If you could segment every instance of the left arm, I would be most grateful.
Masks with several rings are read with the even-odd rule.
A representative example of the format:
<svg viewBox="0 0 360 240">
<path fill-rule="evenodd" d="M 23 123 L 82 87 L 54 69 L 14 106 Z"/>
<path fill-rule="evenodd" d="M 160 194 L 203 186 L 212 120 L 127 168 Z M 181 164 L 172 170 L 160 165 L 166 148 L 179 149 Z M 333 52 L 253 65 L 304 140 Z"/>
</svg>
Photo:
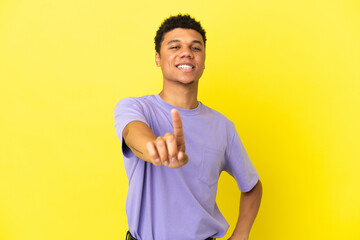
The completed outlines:
<svg viewBox="0 0 360 240">
<path fill-rule="evenodd" d="M 255 185 L 253 189 L 248 192 L 241 193 L 239 212 L 238 220 L 234 231 L 232 235 L 228 240 L 248 240 L 250 231 L 259 209 L 262 195 L 262 185 L 260 181 Z"/>
</svg>

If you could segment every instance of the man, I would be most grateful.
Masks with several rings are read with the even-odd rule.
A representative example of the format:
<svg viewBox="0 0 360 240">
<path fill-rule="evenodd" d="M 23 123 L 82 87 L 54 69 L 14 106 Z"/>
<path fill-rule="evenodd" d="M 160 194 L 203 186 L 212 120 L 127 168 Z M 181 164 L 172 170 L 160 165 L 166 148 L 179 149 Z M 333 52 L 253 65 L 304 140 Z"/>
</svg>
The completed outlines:
<svg viewBox="0 0 360 240">
<path fill-rule="evenodd" d="M 223 237 L 229 226 L 219 210 L 215 201 L 219 175 L 224 170 L 235 178 L 241 191 L 240 209 L 238 221 L 230 240 L 246 240 L 260 205 L 262 189 L 258 174 L 250 161 L 232 122 L 222 115 L 199 102 L 197 98 L 199 80 L 205 67 L 205 32 L 199 22 L 187 15 L 178 15 L 167 19 L 159 27 L 155 38 L 156 52 L 155 59 L 156 65 L 161 68 L 163 75 L 163 88 L 159 95 L 150 95 L 137 98 L 127 98 L 120 100 L 115 109 L 115 128 L 121 142 L 126 172 L 129 180 L 129 187 L 126 204 L 129 229 L 126 239 L 151 240 L 203 240 Z"/>
</svg>

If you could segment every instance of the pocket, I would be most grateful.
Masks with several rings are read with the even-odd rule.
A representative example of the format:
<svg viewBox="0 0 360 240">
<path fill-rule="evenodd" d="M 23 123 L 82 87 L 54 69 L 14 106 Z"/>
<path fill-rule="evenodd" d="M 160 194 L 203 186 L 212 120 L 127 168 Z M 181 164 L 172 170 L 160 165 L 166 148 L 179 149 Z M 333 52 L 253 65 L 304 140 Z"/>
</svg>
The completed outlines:
<svg viewBox="0 0 360 240">
<path fill-rule="evenodd" d="M 202 151 L 199 179 L 201 181 L 209 186 L 211 186 L 217 183 L 222 169 L 222 164 L 224 161 L 224 152 L 221 151 L 216 149 L 212 149 L 207 147 L 204 147 Z"/>
</svg>

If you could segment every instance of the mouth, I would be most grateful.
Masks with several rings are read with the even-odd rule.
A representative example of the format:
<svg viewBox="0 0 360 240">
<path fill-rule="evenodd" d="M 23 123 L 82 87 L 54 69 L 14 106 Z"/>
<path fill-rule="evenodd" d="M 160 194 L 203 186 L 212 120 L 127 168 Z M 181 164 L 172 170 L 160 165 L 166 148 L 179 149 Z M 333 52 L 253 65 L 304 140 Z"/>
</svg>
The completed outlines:
<svg viewBox="0 0 360 240">
<path fill-rule="evenodd" d="M 187 64 L 183 63 L 181 63 L 175 66 L 182 71 L 188 72 L 195 68 L 192 64 L 186 63 Z"/>
</svg>

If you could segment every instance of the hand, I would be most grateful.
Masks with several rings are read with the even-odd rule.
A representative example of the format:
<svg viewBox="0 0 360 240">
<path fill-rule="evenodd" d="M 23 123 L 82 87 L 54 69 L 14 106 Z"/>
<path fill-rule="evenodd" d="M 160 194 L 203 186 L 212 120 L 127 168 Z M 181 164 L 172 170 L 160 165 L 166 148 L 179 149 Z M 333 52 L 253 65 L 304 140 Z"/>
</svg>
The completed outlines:
<svg viewBox="0 0 360 240">
<path fill-rule="evenodd" d="M 179 113 L 176 109 L 172 109 L 171 114 L 173 122 L 173 127 L 174 133 L 167 133 L 162 137 L 160 136 L 155 139 L 155 141 L 147 143 L 147 149 L 152 159 L 152 163 L 157 166 L 165 165 L 171 168 L 178 168 L 184 165 L 188 162 L 188 157 L 185 153 L 185 141 L 182 124 L 181 118 Z"/>
</svg>

